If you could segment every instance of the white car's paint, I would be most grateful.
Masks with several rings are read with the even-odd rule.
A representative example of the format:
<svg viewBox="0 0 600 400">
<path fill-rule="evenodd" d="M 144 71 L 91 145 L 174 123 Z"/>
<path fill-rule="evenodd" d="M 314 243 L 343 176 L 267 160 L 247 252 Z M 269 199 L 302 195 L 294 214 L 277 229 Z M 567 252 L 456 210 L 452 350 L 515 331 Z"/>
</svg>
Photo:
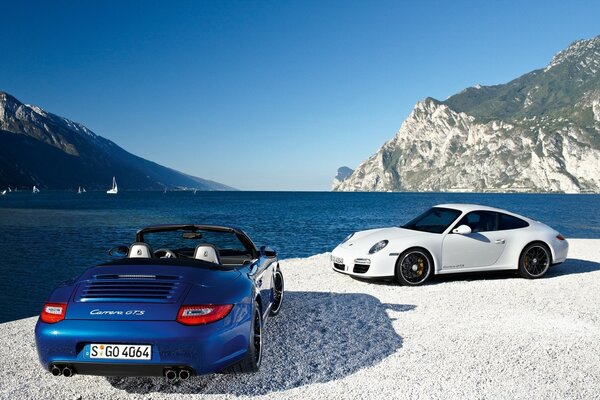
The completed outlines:
<svg viewBox="0 0 600 400">
<path fill-rule="evenodd" d="M 344 264 L 344 270 L 331 266 L 337 272 L 364 278 L 387 277 L 394 277 L 397 259 L 404 251 L 413 247 L 423 248 L 432 256 L 435 274 L 517 269 L 520 255 L 525 247 L 530 243 L 538 241 L 546 244 L 552 253 L 552 265 L 565 261 L 568 251 L 568 241 L 557 239 L 558 232 L 542 223 L 505 210 L 473 204 L 442 204 L 434 206 L 457 210 L 461 213 L 442 234 L 417 231 L 396 227 L 367 230 L 354 233 L 350 239 L 337 246 L 332 252 L 332 263 Z M 528 227 L 513 229 L 463 234 L 451 232 L 462 217 L 473 211 L 488 211 L 497 212 L 516 217 L 529 223 Z M 380 240 L 389 240 L 388 245 L 376 254 L 369 254 L 369 249 Z M 355 263 L 370 265 L 366 273 L 353 272 Z"/>
</svg>

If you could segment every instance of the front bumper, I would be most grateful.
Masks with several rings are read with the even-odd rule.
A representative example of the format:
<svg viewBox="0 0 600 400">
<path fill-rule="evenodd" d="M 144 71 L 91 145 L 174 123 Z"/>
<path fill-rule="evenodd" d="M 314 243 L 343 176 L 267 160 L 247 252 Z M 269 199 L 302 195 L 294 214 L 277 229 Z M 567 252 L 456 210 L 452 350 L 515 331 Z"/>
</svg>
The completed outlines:
<svg viewBox="0 0 600 400">
<path fill-rule="evenodd" d="M 364 254 L 359 251 L 355 251 L 338 246 L 332 252 L 331 257 L 332 269 L 337 272 L 361 278 L 391 278 L 395 276 L 395 265 L 399 254 L 391 253 L 386 248 L 377 253 L 373 254 Z"/>
<path fill-rule="evenodd" d="M 49 324 L 38 321 L 35 332 L 37 349 L 41 364 L 49 371 L 53 365 L 68 366 L 76 373 L 83 374 L 123 376 L 128 375 L 133 376 L 162 375 L 164 369 L 169 367 L 188 368 L 196 375 L 218 372 L 244 358 L 249 350 L 250 318 L 239 322 L 231 315 L 220 321 L 202 326 L 186 326 L 174 321 L 121 321 L 99 320 L 64 320 L 54 324 Z M 91 359 L 89 353 L 89 346 L 92 343 L 152 345 L 151 360 L 133 360 Z"/>
</svg>

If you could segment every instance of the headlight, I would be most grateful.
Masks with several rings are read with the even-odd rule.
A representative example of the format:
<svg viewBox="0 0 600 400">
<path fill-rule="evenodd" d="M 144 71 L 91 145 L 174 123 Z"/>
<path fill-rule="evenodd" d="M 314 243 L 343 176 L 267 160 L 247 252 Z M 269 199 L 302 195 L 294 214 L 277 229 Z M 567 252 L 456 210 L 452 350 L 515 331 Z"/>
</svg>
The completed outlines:
<svg viewBox="0 0 600 400">
<path fill-rule="evenodd" d="M 378 242 L 370 248 L 369 253 L 369 254 L 373 254 L 378 252 L 384 248 L 386 247 L 389 242 L 388 240 L 383 240 Z"/>
<path fill-rule="evenodd" d="M 340 244 L 340 245 L 345 243 L 353 237 L 354 233 L 352 233 L 346 237 Z"/>
</svg>

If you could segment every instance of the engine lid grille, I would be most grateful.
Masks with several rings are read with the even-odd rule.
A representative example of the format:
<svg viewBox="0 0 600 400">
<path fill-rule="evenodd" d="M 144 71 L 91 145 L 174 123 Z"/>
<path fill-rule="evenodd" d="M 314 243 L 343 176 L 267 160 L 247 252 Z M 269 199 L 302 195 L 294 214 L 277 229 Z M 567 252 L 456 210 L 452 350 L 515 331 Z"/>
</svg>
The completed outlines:
<svg viewBox="0 0 600 400">
<path fill-rule="evenodd" d="M 80 283 L 75 300 L 81 302 L 144 302 L 171 303 L 177 301 L 182 292 L 184 286 L 178 276 L 133 274 L 125 274 L 121 275 L 97 275 L 91 280 Z"/>
</svg>

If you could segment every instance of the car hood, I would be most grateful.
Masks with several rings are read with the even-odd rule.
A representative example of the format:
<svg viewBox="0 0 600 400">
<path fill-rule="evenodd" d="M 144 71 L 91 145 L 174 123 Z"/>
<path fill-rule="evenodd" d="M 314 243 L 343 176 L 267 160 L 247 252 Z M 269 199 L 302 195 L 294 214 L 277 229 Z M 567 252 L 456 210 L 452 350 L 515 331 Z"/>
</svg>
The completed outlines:
<svg viewBox="0 0 600 400">
<path fill-rule="evenodd" d="M 66 319 L 121 320 L 174 320 L 180 307 L 190 292 L 194 291 L 194 298 L 201 300 L 201 304 L 217 304 L 225 302 L 225 294 L 234 281 L 242 275 L 236 268 L 220 270 L 215 268 L 144 265 L 116 265 L 112 264 L 91 268 L 79 277 L 74 284 L 66 315 Z"/>
<path fill-rule="evenodd" d="M 392 242 L 409 238 L 432 235 L 432 233 L 418 231 L 397 227 L 384 228 L 374 229 L 356 232 L 348 241 L 338 246 L 341 248 L 367 252 L 373 245 L 382 240 L 388 240 Z"/>
</svg>

